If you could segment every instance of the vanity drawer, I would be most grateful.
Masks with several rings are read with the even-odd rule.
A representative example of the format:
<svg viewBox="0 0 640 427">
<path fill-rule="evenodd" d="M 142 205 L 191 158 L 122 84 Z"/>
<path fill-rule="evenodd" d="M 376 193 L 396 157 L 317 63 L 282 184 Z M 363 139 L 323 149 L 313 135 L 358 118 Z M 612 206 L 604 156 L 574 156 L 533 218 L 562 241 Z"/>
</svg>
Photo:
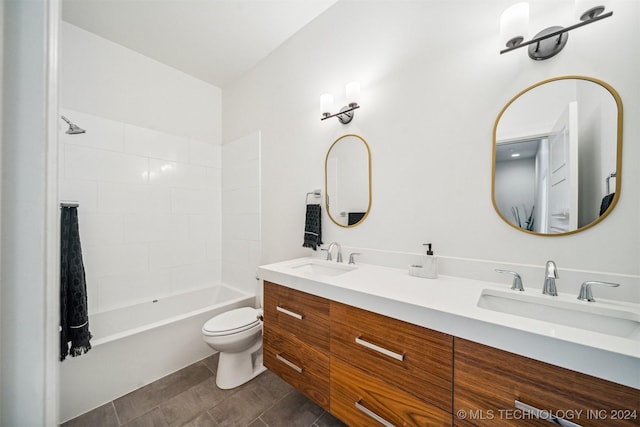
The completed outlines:
<svg viewBox="0 0 640 427">
<path fill-rule="evenodd" d="M 307 343 L 327 351 L 329 350 L 329 301 L 323 298 L 265 281 L 264 286 L 264 318 L 265 324 L 277 325 L 280 329 L 296 336 Z"/>
<path fill-rule="evenodd" d="M 291 334 L 281 331 L 276 327 L 271 327 L 265 321 L 263 340 L 263 359 L 265 366 L 325 409 L 329 411 L 329 357 L 327 353 L 316 349 L 304 343 Z"/>
<path fill-rule="evenodd" d="M 452 393 L 453 337 L 448 335 L 357 308 L 331 301 L 331 354 L 382 379 L 387 382 L 439 407 L 450 413 L 452 406 Z"/>
<path fill-rule="evenodd" d="M 410 394 L 392 387 L 384 381 L 377 378 L 336 358 L 331 357 L 331 413 L 350 426 L 369 426 L 383 424 L 375 417 L 379 417 L 391 425 L 400 426 L 451 426 L 452 420 L 451 414 L 443 410 L 421 400 Z"/>
<path fill-rule="evenodd" d="M 468 420 L 478 426 L 523 425 L 549 426 L 549 422 L 531 418 L 515 407 L 516 400 L 536 408 L 542 409 L 582 426 L 640 426 L 640 390 L 624 386 L 483 345 L 456 338 L 455 343 L 454 390 L 454 414 L 458 412 L 466 414 Z"/>
</svg>

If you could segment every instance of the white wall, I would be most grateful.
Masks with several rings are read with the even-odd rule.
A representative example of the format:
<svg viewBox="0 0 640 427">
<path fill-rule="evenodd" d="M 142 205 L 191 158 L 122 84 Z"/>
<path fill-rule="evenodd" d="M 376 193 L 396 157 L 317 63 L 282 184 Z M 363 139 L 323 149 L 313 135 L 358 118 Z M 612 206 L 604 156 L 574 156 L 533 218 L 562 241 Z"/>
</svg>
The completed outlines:
<svg viewBox="0 0 640 427">
<path fill-rule="evenodd" d="M 114 120 L 216 144 L 221 144 L 221 93 L 220 89 L 124 47 L 95 35 L 63 21 L 61 27 L 61 105 L 66 108 Z"/>
<path fill-rule="evenodd" d="M 47 182 L 47 171 L 55 168 L 55 162 L 50 161 L 51 147 L 55 147 L 55 136 L 49 118 L 51 108 L 57 101 L 57 89 L 48 84 L 50 78 L 55 79 L 55 43 L 47 43 L 49 37 L 56 34 L 56 22 L 59 17 L 57 1 L 4 1 L 0 15 L 2 26 L 2 109 L 2 155 L 1 224 L 0 305 L 0 426 L 38 426 L 53 425 L 57 419 L 56 381 L 58 348 L 54 345 L 58 327 L 50 321 L 57 316 L 58 303 L 47 299 L 55 291 L 54 256 L 51 251 L 52 233 L 50 226 L 51 210 L 46 208 L 52 191 Z"/>
<path fill-rule="evenodd" d="M 223 266 L 222 271 L 222 281 L 227 284 L 249 293 L 256 293 L 256 269 L 260 263 L 260 132 L 253 132 L 226 144 L 222 148 L 222 162 L 224 166 L 222 170 L 222 250 L 221 257 Z"/>
<path fill-rule="evenodd" d="M 93 313 L 218 283 L 221 277 L 220 247 L 221 241 L 221 146 L 69 110 L 62 109 L 61 113 L 88 132 L 83 134 L 66 135 L 67 124 L 60 122 L 60 171 L 59 194 L 62 201 L 78 201 L 81 239 L 87 280 L 89 311 Z"/>
<path fill-rule="evenodd" d="M 640 297 L 640 221 L 640 170 L 634 166 L 640 155 L 640 122 L 633 119 L 640 114 L 640 57 L 636 54 L 640 46 L 640 2 L 628 0 L 610 1 L 613 17 L 572 32 L 566 49 L 547 61 L 532 61 L 523 50 L 499 56 L 498 19 L 510 1 L 340 1 L 224 92 L 224 141 L 230 141 L 255 129 L 262 129 L 262 261 L 267 263 L 312 253 L 301 247 L 304 222 L 304 193 L 322 187 L 325 151 L 336 138 L 345 133 L 360 133 L 371 146 L 373 175 L 373 206 L 364 224 L 352 229 L 342 229 L 325 220 L 323 240 L 372 251 L 419 252 L 421 243 L 433 242 L 436 253 L 448 257 L 484 259 L 490 268 L 499 263 L 518 263 L 542 267 L 548 258 L 556 261 L 561 272 L 560 292 L 573 292 L 579 285 L 561 274 L 574 269 L 611 273 L 624 285 L 606 296 Z M 511 228 L 496 215 L 491 202 L 491 164 L 492 128 L 499 111 L 515 94 L 534 83 L 551 77 L 574 74 L 596 77 L 611 84 L 622 95 L 625 118 L 621 198 L 614 212 L 597 226 L 578 234 L 560 237 L 531 236 Z M 351 124 L 342 125 L 335 120 L 319 121 L 319 94 L 332 91 L 338 100 L 346 82 L 354 80 L 362 82 L 362 105 Z M 553 14 L 573 16 L 573 1 L 531 3 L 532 18 L 548 15 L 540 27 L 558 24 Z"/>
<path fill-rule="evenodd" d="M 517 225 L 517 221 L 512 213 L 512 207 L 517 207 L 521 225 L 526 228 L 526 222 L 535 204 L 536 171 L 535 158 L 533 158 L 514 160 L 508 160 L 496 163 L 495 170 L 495 184 L 496 204 L 501 213 L 512 223 Z"/>
</svg>

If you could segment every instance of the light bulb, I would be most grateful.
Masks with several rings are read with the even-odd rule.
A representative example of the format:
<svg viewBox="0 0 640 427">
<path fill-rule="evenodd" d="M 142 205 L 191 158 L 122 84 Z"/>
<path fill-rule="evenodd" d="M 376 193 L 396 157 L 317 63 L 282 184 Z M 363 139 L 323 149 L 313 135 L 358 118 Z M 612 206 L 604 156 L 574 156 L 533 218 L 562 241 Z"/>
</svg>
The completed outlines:
<svg viewBox="0 0 640 427">
<path fill-rule="evenodd" d="M 346 99 L 348 104 L 351 108 L 359 105 L 360 99 L 360 82 L 351 82 L 346 85 Z"/>
<path fill-rule="evenodd" d="M 320 100 L 320 105 L 321 115 L 324 116 L 329 116 L 331 113 L 332 108 L 333 110 L 333 101 L 334 103 L 333 96 L 330 94 L 326 93 L 321 95 Z"/>
<path fill-rule="evenodd" d="M 500 38 L 502 46 L 511 47 L 515 47 L 524 41 L 528 37 L 529 15 L 529 4 L 525 2 L 512 5 L 503 12 L 500 18 Z"/>
</svg>

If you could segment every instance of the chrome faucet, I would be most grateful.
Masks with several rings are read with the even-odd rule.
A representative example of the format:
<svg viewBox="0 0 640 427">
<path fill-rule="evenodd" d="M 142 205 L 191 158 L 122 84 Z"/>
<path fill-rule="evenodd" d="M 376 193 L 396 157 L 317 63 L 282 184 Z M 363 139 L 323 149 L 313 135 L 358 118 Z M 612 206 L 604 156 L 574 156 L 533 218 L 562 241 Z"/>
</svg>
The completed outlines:
<svg viewBox="0 0 640 427">
<path fill-rule="evenodd" d="M 336 262 L 342 263 L 343 262 L 341 248 L 340 244 L 336 242 L 332 242 L 329 246 L 327 250 L 327 256 L 326 260 L 328 261 L 332 261 L 332 251 L 334 246 L 338 247 L 337 248 L 337 255 Z"/>
<path fill-rule="evenodd" d="M 605 286 L 612 287 L 617 287 L 621 285 L 617 283 L 602 282 L 600 281 L 586 281 L 582 283 L 579 294 L 577 298 L 579 300 L 589 302 L 595 302 L 591 289 L 592 284 L 593 285 Z"/>
<path fill-rule="evenodd" d="M 355 256 L 358 256 L 362 254 L 360 253 L 351 253 L 349 257 L 349 262 L 347 263 L 355 265 Z"/>
<path fill-rule="evenodd" d="M 510 289 L 512 290 L 523 291 L 525 290 L 523 284 L 521 277 L 517 272 L 513 271 L 498 269 L 493 270 L 499 273 L 504 273 L 513 275 L 513 280 L 512 285 Z"/>
<path fill-rule="evenodd" d="M 546 275 L 543 287 L 542 293 L 548 295 L 557 296 L 557 291 L 555 281 L 559 276 L 557 272 L 557 268 L 554 261 L 549 260 L 546 264 Z"/>
</svg>

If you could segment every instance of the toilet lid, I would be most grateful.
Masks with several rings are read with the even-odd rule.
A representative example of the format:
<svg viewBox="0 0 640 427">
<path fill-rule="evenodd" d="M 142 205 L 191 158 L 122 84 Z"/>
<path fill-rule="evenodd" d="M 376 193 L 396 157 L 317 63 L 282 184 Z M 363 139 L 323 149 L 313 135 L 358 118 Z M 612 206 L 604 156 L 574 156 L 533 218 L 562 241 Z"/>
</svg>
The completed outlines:
<svg viewBox="0 0 640 427">
<path fill-rule="evenodd" d="M 259 324 L 258 313 L 256 309 L 249 307 L 245 307 L 241 308 L 235 309 L 220 314 L 207 321 L 203 327 L 203 331 L 209 334 L 230 334 L 243 331 L 251 328 Z"/>
</svg>

